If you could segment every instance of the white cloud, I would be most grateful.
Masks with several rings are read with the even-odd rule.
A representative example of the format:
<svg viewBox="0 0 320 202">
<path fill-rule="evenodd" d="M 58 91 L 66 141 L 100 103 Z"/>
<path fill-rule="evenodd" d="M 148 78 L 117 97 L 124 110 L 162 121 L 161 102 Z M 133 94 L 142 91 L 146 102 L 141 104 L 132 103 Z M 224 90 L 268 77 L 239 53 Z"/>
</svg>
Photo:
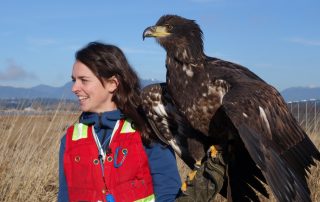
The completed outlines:
<svg viewBox="0 0 320 202">
<path fill-rule="evenodd" d="M 4 71 L 0 71 L 0 81 L 12 81 L 17 80 L 32 79 L 36 79 L 37 77 L 31 72 L 26 71 L 24 68 L 16 64 L 14 61 L 10 60 L 9 59 L 8 64 L 4 69 Z"/>
<path fill-rule="evenodd" d="M 292 37 L 294 38 L 290 38 L 289 41 L 295 43 L 308 46 L 320 46 L 320 40 L 313 40 L 297 37 Z"/>
</svg>

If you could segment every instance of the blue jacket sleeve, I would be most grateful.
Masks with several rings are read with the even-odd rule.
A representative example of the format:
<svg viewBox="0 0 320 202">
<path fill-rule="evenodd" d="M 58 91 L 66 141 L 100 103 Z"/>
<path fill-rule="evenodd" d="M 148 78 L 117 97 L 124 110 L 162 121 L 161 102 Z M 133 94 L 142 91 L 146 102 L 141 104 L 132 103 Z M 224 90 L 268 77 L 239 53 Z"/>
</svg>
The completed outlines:
<svg viewBox="0 0 320 202">
<path fill-rule="evenodd" d="M 65 148 L 66 136 L 64 135 L 61 140 L 59 154 L 59 185 L 58 198 L 58 202 L 68 202 L 68 191 L 67 187 L 66 178 L 64 172 L 63 161 Z"/>
<path fill-rule="evenodd" d="M 165 147 L 158 143 L 149 147 L 145 147 L 146 152 L 148 157 L 151 174 L 152 175 L 154 191 L 156 199 L 156 202 L 163 202 L 161 201 L 169 202 L 174 201 L 178 194 L 181 186 L 181 182 L 174 153 L 171 147 Z"/>
</svg>

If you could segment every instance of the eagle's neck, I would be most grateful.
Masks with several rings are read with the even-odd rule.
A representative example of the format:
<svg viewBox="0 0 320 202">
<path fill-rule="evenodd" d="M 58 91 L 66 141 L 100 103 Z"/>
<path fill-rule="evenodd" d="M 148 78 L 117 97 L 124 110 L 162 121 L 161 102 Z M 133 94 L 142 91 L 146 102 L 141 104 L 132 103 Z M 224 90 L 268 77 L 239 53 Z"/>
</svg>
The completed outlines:
<svg viewBox="0 0 320 202">
<path fill-rule="evenodd" d="M 193 91 L 195 87 L 194 85 L 198 85 L 202 80 L 203 74 L 198 74 L 203 71 L 205 63 L 200 60 L 195 62 L 191 63 L 182 62 L 181 60 L 177 59 L 175 55 L 167 55 L 166 62 L 167 73 L 166 78 L 167 83 L 169 91 L 175 92 L 179 92 L 178 94 L 174 94 L 178 97 L 180 97 L 180 95 L 184 94 L 184 89 L 188 89 L 188 91 Z"/>
<path fill-rule="evenodd" d="M 178 45 L 167 44 L 163 47 L 165 48 L 167 52 L 167 56 L 174 58 L 176 60 L 181 63 L 186 64 L 197 64 L 202 63 L 204 62 L 206 57 L 204 53 L 202 44 L 200 43 L 194 43 L 190 44 L 184 43 L 178 43 Z"/>
<path fill-rule="evenodd" d="M 206 135 L 208 131 L 208 125 L 202 123 L 206 123 L 209 118 L 207 117 L 212 117 L 212 111 L 208 111 L 207 109 L 202 107 L 202 105 L 198 105 L 199 102 L 206 101 L 210 98 L 207 97 L 203 97 L 203 92 L 211 92 L 207 84 L 210 84 L 209 79 L 204 67 L 205 63 L 201 63 L 200 66 L 189 63 L 183 63 L 179 61 L 174 57 L 167 56 L 166 60 L 167 72 L 166 79 L 167 87 L 169 94 L 170 94 L 174 104 L 185 117 L 190 121 L 191 125 L 195 126 L 195 122 L 196 122 L 200 119 L 205 121 L 200 124 L 200 131 Z M 197 116 L 193 116 L 193 113 L 204 112 L 202 117 Z M 213 103 L 217 99 L 213 99 Z"/>
</svg>

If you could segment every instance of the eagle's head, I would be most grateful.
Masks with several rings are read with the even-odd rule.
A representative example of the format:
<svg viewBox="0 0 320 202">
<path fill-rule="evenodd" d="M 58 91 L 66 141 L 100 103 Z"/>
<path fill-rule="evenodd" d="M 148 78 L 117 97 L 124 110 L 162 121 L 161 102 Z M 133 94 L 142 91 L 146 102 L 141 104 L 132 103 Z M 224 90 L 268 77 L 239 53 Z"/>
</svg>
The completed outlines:
<svg viewBox="0 0 320 202">
<path fill-rule="evenodd" d="M 168 55 L 173 56 L 182 62 L 191 63 L 200 60 L 204 58 L 203 48 L 202 31 L 199 26 L 194 20 L 190 20 L 176 15 L 165 15 L 160 18 L 156 24 L 145 29 L 143 33 L 143 39 L 146 37 L 155 37 L 158 43 L 167 51 Z"/>
</svg>

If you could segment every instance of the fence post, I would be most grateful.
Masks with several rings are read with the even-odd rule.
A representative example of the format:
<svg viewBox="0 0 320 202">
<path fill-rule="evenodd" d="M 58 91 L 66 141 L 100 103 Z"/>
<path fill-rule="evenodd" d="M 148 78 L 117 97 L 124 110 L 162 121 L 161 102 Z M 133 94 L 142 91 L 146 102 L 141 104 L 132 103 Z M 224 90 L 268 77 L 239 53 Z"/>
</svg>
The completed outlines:
<svg viewBox="0 0 320 202">
<path fill-rule="evenodd" d="M 297 117 L 298 120 L 299 125 L 300 123 L 300 112 L 299 105 L 299 101 L 297 102 L 298 108 L 298 119 Z"/>
<path fill-rule="evenodd" d="M 288 103 L 290 106 L 290 111 L 292 114 L 292 102 L 290 100 Z"/>
<path fill-rule="evenodd" d="M 307 129 L 308 118 L 308 114 L 307 105 L 308 101 L 306 100 L 305 99 L 306 104 L 305 107 L 306 105 L 305 114 L 305 129 L 307 132 L 308 127 Z"/>
<path fill-rule="evenodd" d="M 316 99 L 314 100 L 315 102 L 314 118 L 314 133 L 317 132 L 317 124 L 318 126 L 317 121 L 317 101 Z"/>
<path fill-rule="evenodd" d="M 314 129 L 315 127 L 315 132 L 317 132 L 317 126 L 318 124 L 316 118 L 317 120 L 317 109 L 316 111 L 317 105 L 317 100 L 315 100 L 315 125 Z"/>
</svg>

